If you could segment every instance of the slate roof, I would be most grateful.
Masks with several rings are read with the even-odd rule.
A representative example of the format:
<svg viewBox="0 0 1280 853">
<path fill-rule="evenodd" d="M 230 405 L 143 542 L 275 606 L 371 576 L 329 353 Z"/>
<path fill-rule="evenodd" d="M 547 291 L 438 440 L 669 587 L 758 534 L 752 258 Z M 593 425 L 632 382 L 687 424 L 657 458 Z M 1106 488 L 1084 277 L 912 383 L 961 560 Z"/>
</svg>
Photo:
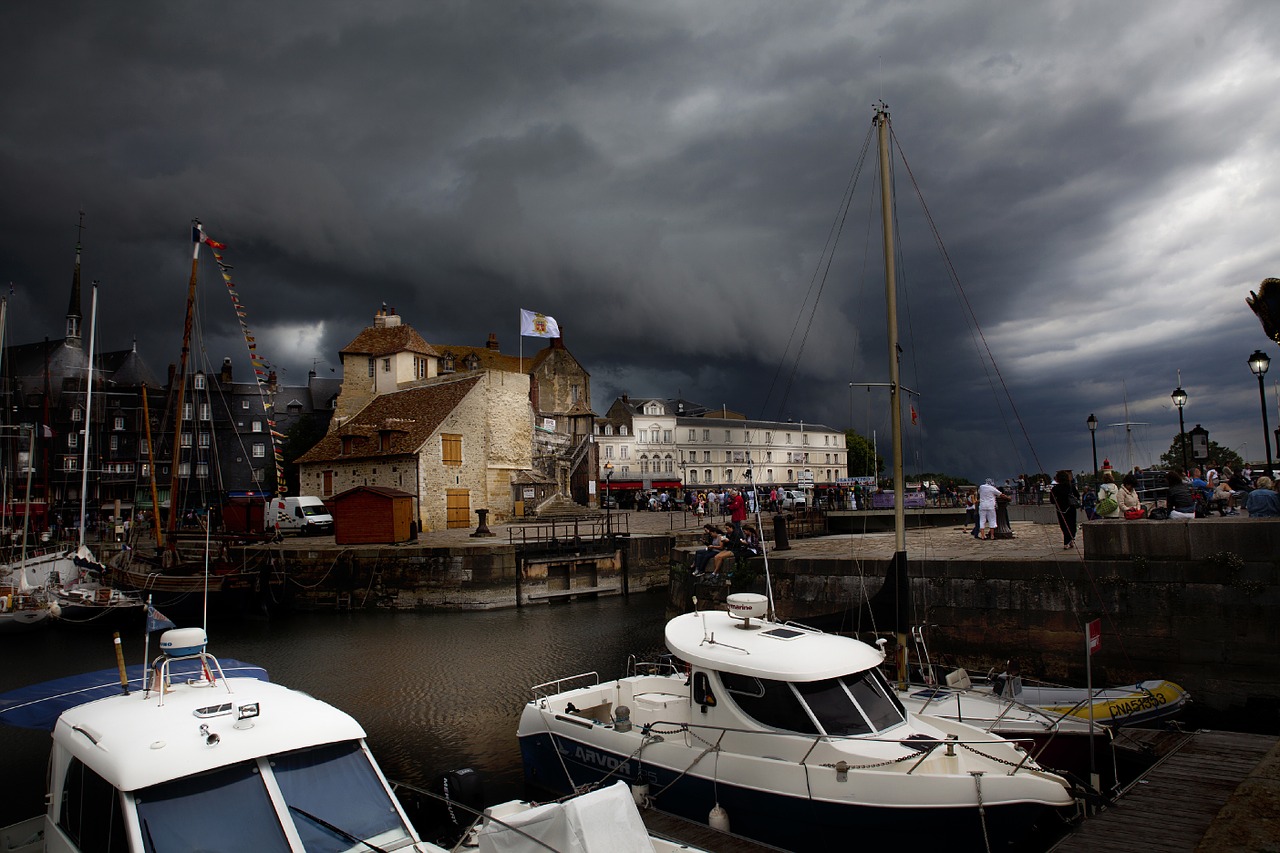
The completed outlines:
<svg viewBox="0 0 1280 853">
<path fill-rule="evenodd" d="M 411 326 L 403 325 L 384 327 L 368 327 L 363 330 L 347 346 L 340 350 L 340 354 L 368 355 L 374 357 L 388 356 L 403 351 L 407 351 L 430 356 L 440 355 Z"/>
<path fill-rule="evenodd" d="M 381 395 L 375 398 L 352 419 L 336 428 L 296 461 L 302 464 L 334 460 L 373 459 L 404 456 L 416 453 L 445 419 L 479 383 L 481 375 L 468 376 Z M 354 440 L 351 452 L 342 454 L 343 438 L 349 436 Z M 384 431 L 390 435 L 389 449 L 381 450 L 381 435 Z"/>
</svg>

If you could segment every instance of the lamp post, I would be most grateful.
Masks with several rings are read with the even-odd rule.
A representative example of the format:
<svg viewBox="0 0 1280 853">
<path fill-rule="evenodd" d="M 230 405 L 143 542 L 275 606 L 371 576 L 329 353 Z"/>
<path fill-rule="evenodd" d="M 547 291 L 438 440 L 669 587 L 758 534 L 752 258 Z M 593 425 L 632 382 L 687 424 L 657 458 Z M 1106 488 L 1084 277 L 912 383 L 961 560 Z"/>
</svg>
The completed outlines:
<svg viewBox="0 0 1280 853">
<path fill-rule="evenodd" d="M 604 465 L 606 473 L 606 492 L 605 497 L 606 519 L 606 530 L 607 536 L 612 537 L 611 520 L 611 479 L 614 467 L 611 462 L 606 461 Z"/>
<path fill-rule="evenodd" d="M 1098 424 L 1098 420 L 1095 415 L 1091 413 L 1086 422 L 1090 432 L 1094 473 L 1096 478 L 1098 471 L 1098 467 L 1096 449 L 1096 431 Z"/>
<path fill-rule="evenodd" d="M 1183 418 L 1183 408 L 1186 404 L 1188 396 L 1180 385 L 1172 392 L 1171 397 L 1178 410 L 1179 420 L 1179 434 L 1183 467 L 1183 472 L 1187 472 L 1187 454 L 1185 430 Z"/>
<path fill-rule="evenodd" d="M 1264 445 L 1266 449 L 1266 476 L 1272 477 L 1272 457 L 1270 439 L 1270 432 L 1267 418 L 1264 377 L 1269 367 L 1270 359 L 1262 350 L 1256 350 L 1249 358 L 1248 363 L 1251 370 L 1258 378 L 1262 417 L 1264 440 Z"/>
</svg>

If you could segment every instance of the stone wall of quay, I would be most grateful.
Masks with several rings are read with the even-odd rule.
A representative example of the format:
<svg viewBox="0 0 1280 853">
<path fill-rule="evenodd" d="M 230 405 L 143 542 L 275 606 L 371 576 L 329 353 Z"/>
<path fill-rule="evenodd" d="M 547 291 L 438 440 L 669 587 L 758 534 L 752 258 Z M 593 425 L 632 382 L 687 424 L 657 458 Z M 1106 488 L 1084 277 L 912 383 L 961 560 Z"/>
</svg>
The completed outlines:
<svg viewBox="0 0 1280 853">
<path fill-rule="evenodd" d="M 1002 669 L 1009 658 L 1017 658 L 1024 674 L 1059 683 L 1085 684 L 1084 624 L 1096 618 L 1102 619 L 1102 648 L 1093 658 L 1094 683 L 1119 685 L 1154 678 L 1167 678 L 1189 690 L 1197 704 L 1217 712 L 1237 712 L 1248 719 L 1276 724 L 1280 708 L 1280 668 L 1275 663 L 1280 644 L 1280 521 L 1224 519 L 1222 523 L 1123 521 L 1084 525 L 1085 560 L 908 560 L 912 624 L 924 624 L 933 662 L 960 663 L 976 673 Z M 859 608 L 884 587 L 890 561 L 881 559 L 861 561 L 804 558 L 791 560 L 783 552 L 770 558 L 779 615 L 829 629 L 863 630 L 864 639 L 873 639 L 869 617 Z M 688 579 L 673 582 L 673 603 L 689 599 Z M 880 636 L 889 636 L 893 628 L 882 621 L 876 627 Z"/>
<path fill-rule="evenodd" d="M 400 610 L 484 610 L 537 604 L 580 595 L 622 595 L 625 581 L 628 593 L 667 589 L 671 542 L 666 536 L 620 539 L 616 550 L 599 549 L 557 553 L 522 550 L 512 545 L 495 543 L 483 547 L 381 546 L 340 547 L 332 545 L 314 545 L 296 540 L 285 546 L 270 546 L 271 558 L 288 606 L 298 610 L 382 608 Z"/>
</svg>

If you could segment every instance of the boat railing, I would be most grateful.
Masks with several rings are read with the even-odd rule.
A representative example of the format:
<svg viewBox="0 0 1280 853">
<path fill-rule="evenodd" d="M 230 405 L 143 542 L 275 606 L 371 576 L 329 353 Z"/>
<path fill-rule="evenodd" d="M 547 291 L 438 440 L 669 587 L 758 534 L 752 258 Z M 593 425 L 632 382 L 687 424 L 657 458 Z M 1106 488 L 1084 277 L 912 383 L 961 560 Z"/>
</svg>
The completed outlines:
<svg viewBox="0 0 1280 853">
<path fill-rule="evenodd" d="M 914 761 L 906 771 L 909 776 L 935 751 L 942 748 L 947 756 L 954 756 L 958 747 L 1010 768 L 1005 775 L 1011 776 L 1021 771 L 1032 758 L 1030 747 L 1034 744 L 1031 738 L 965 739 L 950 733 L 941 739 L 918 735 L 912 738 L 866 735 L 802 735 L 798 733 L 737 728 L 685 721 L 658 720 L 645 723 L 643 732 L 659 737 L 684 732 L 709 747 L 718 748 L 726 735 L 802 738 L 809 743 L 802 756 L 793 762 L 797 765 L 829 767 L 841 773 L 851 770 L 874 769 Z M 810 764 L 809 758 L 820 745 L 842 743 L 880 743 L 900 746 L 906 750 L 904 754 L 893 758 L 870 761 L 865 764 L 852 764 L 842 760 L 831 763 Z M 983 750 L 1010 744 L 1016 746 L 1021 756 L 1017 763 Z"/>
<path fill-rule="evenodd" d="M 575 685 L 572 689 L 579 689 L 585 687 L 599 686 L 600 680 L 598 673 L 593 671 L 573 675 L 536 685 L 530 688 L 535 701 L 542 700 L 570 689 L 566 685 Z M 575 682 L 583 682 L 579 684 Z"/>
<path fill-rule="evenodd" d="M 672 659 L 653 661 L 639 661 L 634 653 L 628 657 L 623 677 L 652 676 L 658 675 L 667 676 L 673 676 L 681 674 L 682 670 L 678 664 Z M 664 658 L 672 658 L 669 654 Z"/>
<path fill-rule="evenodd" d="M 171 691 L 170 665 L 175 662 L 198 659 L 201 663 L 200 670 L 202 677 L 188 679 L 185 683 L 192 686 L 216 687 L 220 680 L 226 693 L 232 693 L 230 682 L 226 677 L 217 658 L 206 651 L 200 651 L 192 654 L 171 656 L 166 654 L 161 656 L 154 666 L 154 682 L 147 685 L 147 692 L 154 690 L 159 694 L 159 705 L 163 706 L 165 694 Z"/>
</svg>

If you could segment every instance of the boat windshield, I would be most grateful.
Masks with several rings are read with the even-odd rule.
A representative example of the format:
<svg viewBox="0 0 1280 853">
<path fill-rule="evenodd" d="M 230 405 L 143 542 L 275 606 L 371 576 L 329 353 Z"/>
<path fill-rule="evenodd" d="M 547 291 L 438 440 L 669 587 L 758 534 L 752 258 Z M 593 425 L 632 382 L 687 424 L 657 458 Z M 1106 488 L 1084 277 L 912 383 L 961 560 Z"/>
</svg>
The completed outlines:
<svg viewBox="0 0 1280 853">
<path fill-rule="evenodd" d="M 271 756 L 271 766 L 282 793 L 294 816 L 294 823 L 308 853 L 335 853 L 352 849 L 352 838 L 367 840 L 382 848 L 412 838 L 373 764 L 359 742 L 350 741 Z"/>
<path fill-rule="evenodd" d="M 247 761 L 198 775 L 179 779 L 142 789 L 135 794 L 135 801 L 145 852 L 156 853 L 210 849 L 273 852 L 291 850 L 255 761 Z"/>
<path fill-rule="evenodd" d="M 825 733 L 832 736 L 868 734 L 887 730 L 904 722 L 906 714 L 896 696 L 889 690 L 876 670 L 871 669 L 862 672 L 820 681 L 795 683 L 794 686 Z"/>
<path fill-rule="evenodd" d="M 368 848 L 361 839 L 387 849 L 412 838 L 372 762 L 358 741 L 349 741 L 270 756 L 269 767 L 290 810 L 289 817 L 309 853 L 331 853 Z M 271 853 L 290 849 L 279 815 L 273 807 L 261 774 L 267 770 L 256 761 L 249 761 L 137 791 L 135 803 L 147 853 L 201 849 L 238 850 Z"/>
</svg>

